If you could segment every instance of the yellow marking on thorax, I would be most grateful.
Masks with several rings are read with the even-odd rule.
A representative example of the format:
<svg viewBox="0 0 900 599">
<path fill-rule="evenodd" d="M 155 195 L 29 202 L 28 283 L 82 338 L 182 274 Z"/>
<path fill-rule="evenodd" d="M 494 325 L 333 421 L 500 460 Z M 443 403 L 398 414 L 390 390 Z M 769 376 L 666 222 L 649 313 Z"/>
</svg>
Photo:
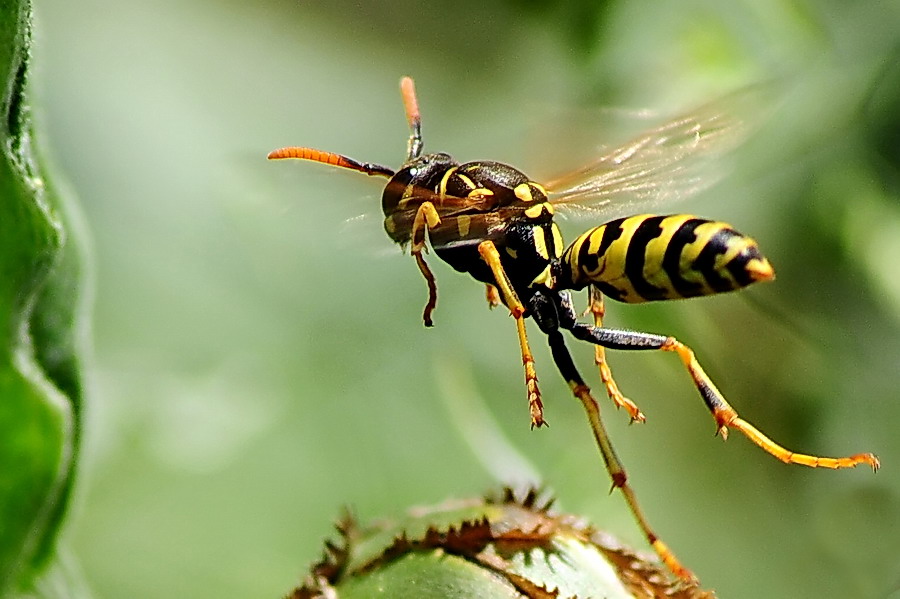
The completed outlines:
<svg viewBox="0 0 900 599">
<path fill-rule="evenodd" d="M 562 255 L 564 247 L 564 242 L 560 231 L 558 227 L 555 222 L 551 224 L 551 232 L 553 241 L 554 249 L 554 258 L 559 259 Z"/>
<path fill-rule="evenodd" d="M 528 217 L 532 219 L 536 219 L 540 217 L 544 210 L 544 204 L 535 204 L 525 209 L 524 214 Z"/>
<path fill-rule="evenodd" d="M 412 183 L 408 183 L 405 188 L 398 203 L 398 207 L 407 207 L 408 203 L 411 198 L 415 197 L 416 185 Z"/>
<path fill-rule="evenodd" d="M 517 195 L 515 196 L 524 202 L 534 202 L 534 195 L 531 190 L 532 183 L 520 183 L 513 189 L 513 193 Z"/>
<path fill-rule="evenodd" d="M 553 277 L 551 271 L 551 267 L 549 263 L 538 276 L 532 281 L 531 285 L 544 285 L 552 289 L 554 285 Z"/>
<path fill-rule="evenodd" d="M 474 189 L 478 186 L 466 175 L 462 173 L 457 173 L 457 175 L 462 182 L 470 189 Z"/>
<path fill-rule="evenodd" d="M 524 202 L 533 202 L 534 200 L 532 193 L 531 188 L 528 183 L 523 183 L 516 186 L 513 190 L 516 197 L 520 200 Z"/>
<path fill-rule="evenodd" d="M 506 252 L 514 259 L 518 258 L 517 257 L 517 251 L 514 249 L 510 247 L 506 247 Z"/>
<path fill-rule="evenodd" d="M 536 226 L 532 228 L 533 242 L 536 250 L 539 255 L 546 260 L 549 260 L 549 254 L 543 229 L 541 226 Z"/>
<path fill-rule="evenodd" d="M 528 207 L 524 210 L 524 214 L 529 218 L 536 219 L 542 216 L 545 210 L 549 216 L 553 216 L 555 212 L 554 207 L 548 202 L 540 202 Z"/>
<path fill-rule="evenodd" d="M 448 169 L 444 174 L 440 182 L 439 189 L 439 194 L 442 199 L 446 196 L 446 190 L 449 179 L 457 170 L 459 168 L 455 166 Z"/>
</svg>

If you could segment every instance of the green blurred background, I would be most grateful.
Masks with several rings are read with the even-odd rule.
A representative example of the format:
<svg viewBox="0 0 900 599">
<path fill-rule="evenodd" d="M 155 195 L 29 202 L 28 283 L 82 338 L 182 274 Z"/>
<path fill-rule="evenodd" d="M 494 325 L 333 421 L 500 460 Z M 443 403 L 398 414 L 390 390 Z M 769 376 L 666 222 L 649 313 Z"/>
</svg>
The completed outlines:
<svg viewBox="0 0 900 599">
<path fill-rule="evenodd" d="M 900 597 L 900 401 L 900 317 L 900 3 L 793 0 L 609 2 L 302 2 L 45 0 L 37 3 L 35 94 L 46 147 L 81 202 L 92 247 L 96 294 L 83 466 L 64 546 L 76 557 L 97 597 L 277 597 L 290 590 L 319 551 L 341 506 L 350 504 L 363 519 L 396 513 L 406 506 L 477 494 L 495 484 L 498 470 L 518 479 L 537 471 L 568 510 L 584 515 L 640 548 L 644 544 L 620 497 L 612 494 L 582 413 L 554 368 L 538 334 L 533 336 L 550 429 L 530 432 L 514 325 L 503 312 L 485 310 L 482 287 L 434 262 L 441 292 L 434 331 L 421 327 L 425 287 L 412 261 L 392 246 L 380 228 L 378 181 L 312 164 L 265 162 L 265 153 L 279 145 L 310 145 L 397 167 L 403 158 L 407 132 L 396 84 L 403 73 L 417 78 L 427 149 L 449 151 L 462 160 L 493 159 L 540 169 L 542 155 L 565 161 L 567 130 L 558 113 L 584 106 L 621 106 L 675 113 L 756 81 L 778 77 L 782 101 L 764 126 L 737 154 L 725 180 L 689 203 L 667 208 L 725 220 L 757 238 L 778 271 L 778 281 L 737 295 L 638 307 L 611 305 L 608 323 L 675 335 L 694 347 L 713 378 L 740 413 L 789 448 L 833 456 L 874 450 L 883 460 L 883 470 L 821 471 L 783 465 L 735 435 L 724 445 L 675 356 L 611 354 L 619 384 L 649 417 L 638 427 L 603 403 L 611 434 L 649 519 L 681 559 L 724 598 Z M 580 364 L 598 388 L 590 347 L 572 342 Z M 568 239 L 597 223 L 569 221 L 562 225 Z M 510 454 L 491 448 L 499 437 Z"/>
</svg>

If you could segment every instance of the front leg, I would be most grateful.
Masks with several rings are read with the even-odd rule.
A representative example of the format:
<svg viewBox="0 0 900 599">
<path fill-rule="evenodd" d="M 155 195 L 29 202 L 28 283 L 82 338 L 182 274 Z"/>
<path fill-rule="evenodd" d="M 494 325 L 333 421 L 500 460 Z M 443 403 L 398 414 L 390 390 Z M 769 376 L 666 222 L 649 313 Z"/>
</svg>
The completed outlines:
<svg viewBox="0 0 900 599">
<path fill-rule="evenodd" d="M 525 381 L 532 427 L 540 427 L 546 424 L 543 415 L 543 409 L 536 372 L 534 366 L 534 359 L 528 343 L 524 320 L 525 308 L 512 287 L 510 280 L 502 265 L 499 253 L 493 241 L 483 241 L 478 246 L 479 254 L 490 268 L 496 281 L 495 287 L 502 296 L 516 322 L 525 375 Z"/>
<path fill-rule="evenodd" d="M 410 253 L 414 258 L 421 273 L 425 279 L 428 288 L 429 298 L 423 312 L 423 320 L 426 327 L 433 327 L 432 313 L 436 307 L 437 299 L 437 290 L 435 277 L 425 261 L 422 253 L 426 249 L 425 236 L 427 229 L 433 229 L 441 224 L 441 220 L 432 202 L 425 201 L 420 205 L 414 218 L 411 234 L 412 242 Z"/>
</svg>

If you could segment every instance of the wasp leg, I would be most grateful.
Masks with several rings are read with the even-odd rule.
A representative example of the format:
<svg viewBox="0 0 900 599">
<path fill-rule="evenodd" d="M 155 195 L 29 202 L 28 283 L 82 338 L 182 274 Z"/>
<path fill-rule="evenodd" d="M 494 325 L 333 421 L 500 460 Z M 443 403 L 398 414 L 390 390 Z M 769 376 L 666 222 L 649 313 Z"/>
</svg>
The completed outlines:
<svg viewBox="0 0 900 599">
<path fill-rule="evenodd" d="M 610 369 L 606 361 L 605 350 L 599 343 L 595 348 L 595 363 L 598 368 L 600 377 L 604 385 L 607 394 L 617 408 L 624 408 L 628 413 L 632 422 L 644 422 L 646 418 L 636 404 L 621 393 L 613 377 Z M 590 286 L 589 291 L 590 298 L 589 311 L 593 314 L 594 324 L 597 328 L 601 328 L 605 310 L 602 293 L 595 286 Z"/>
<path fill-rule="evenodd" d="M 498 289 L 516 322 L 525 375 L 525 381 L 532 427 L 540 427 L 546 424 L 543 415 L 543 407 L 536 372 L 534 368 L 534 359 L 529 346 L 524 321 L 525 308 L 515 292 L 509 279 L 501 263 L 499 253 L 492 241 L 482 241 L 478 247 L 479 254 L 491 269 L 497 282 L 496 288 Z"/>
<path fill-rule="evenodd" d="M 500 298 L 499 293 L 496 287 L 490 284 L 486 284 L 486 298 L 489 308 L 492 309 L 500 305 Z"/>
<path fill-rule="evenodd" d="M 659 350 L 673 352 L 677 354 L 689 372 L 706 405 L 710 411 L 717 425 L 717 433 L 726 438 L 730 427 L 741 432 L 751 441 L 762 449 L 785 463 L 799 464 L 811 467 L 822 467 L 834 469 L 847 468 L 864 463 L 877 470 L 881 464 L 873 453 L 865 453 L 839 458 L 813 456 L 793 452 L 777 444 L 740 416 L 728 403 L 701 367 L 690 348 L 672 337 L 623 330 L 603 329 L 582 324 L 576 324 L 571 330 L 575 337 L 612 349 L 639 350 Z"/>
<path fill-rule="evenodd" d="M 617 488 L 621 491 L 630 510 L 647 540 L 670 571 L 684 581 L 695 584 L 697 579 L 688 569 L 684 567 L 668 547 L 651 528 L 637 501 L 635 493 L 627 481 L 627 477 L 624 467 L 615 452 L 601 418 L 599 405 L 577 370 L 560 332 L 556 329 L 548 331 L 548 339 L 554 361 L 576 397 L 583 404 L 595 440 L 612 481 L 612 490 Z"/>
<path fill-rule="evenodd" d="M 422 256 L 423 251 L 427 250 L 425 242 L 425 234 L 427 229 L 432 229 L 440 225 L 441 220 L 433 204 L 426 201 L 420 205 L 414 218 L 411 234 L 412 241 L 411 252 L 421 273 L 425 279 L 428 287 L 429 297 L 423 312 L 423 320 L 426 327 L 433 326 L 432 314 L 437 305 L 437 289 L 435 277 Z"/>
</svg>

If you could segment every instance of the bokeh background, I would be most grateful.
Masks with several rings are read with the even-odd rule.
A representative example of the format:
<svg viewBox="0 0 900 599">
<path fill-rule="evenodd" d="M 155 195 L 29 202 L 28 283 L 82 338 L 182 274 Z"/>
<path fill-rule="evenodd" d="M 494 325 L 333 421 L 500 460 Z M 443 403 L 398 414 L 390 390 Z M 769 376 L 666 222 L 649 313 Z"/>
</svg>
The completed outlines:
<svg viewBox="0 0 900 599">
<path fill-rule="evenodd" d="M 504 312 L 485 310 L 482 287 L 435 262 L 441 294 L 434 331 L 421 327 L 425 289 L 415 266 L 382 235 L 376 180 L 311 164 L 265 162 L 265 153 L 281 145 L 310 145 L 397 167 L 403 158 L 407 133 L 396 83 L 404 73 L 417 78 L 427 149 L 449 151 L 463 160 L 495 159 L 541 171 L 543 157 L 562 165 L 586 149 L 568 146 L 597 106 L 647 108 L 671 115 L 757 81 L 776 79 L 779 102 L 764 125 L 734 156 L 722 181 L 690 202 L 670 208 L 725 220 L 756 237 L 779 272 L 776 283 L 735 295 L 648 306 L 610 306 L 608 323 L 675 335 L 692 345 L 720 388 L 742 414 L 790 448 L 834 456 L 873 450 L 883 459 L 883 471 L 819 471 L 782 465 L 735 434 L 724 444 L 674 355 L 610 355 L 619 383 L 649 416 L 639 427 L 603 404 L 611 434 L 652 523 L 685 563 L 724 598 L 900 597 L 900 368 L 900 2 L 827 0 L 659 1 L 338 2 L 171 0 L 153 2 L 44 0 L 37 3 L 35 97 L 46 150 L 81 202 L 95 285 L 93 355 L 87 371 L 90 398 L 78 491 L 64 543 L 98 597 L 279 597 L 290 589 L 316 557 L 342 505 L 351 505 L 362 520 L 391 514 L 409 505 L 478 494 L 504 478 L 538 476 L 559 494 L 561 507 L 586 516 L 639 548 L 644 543 L 617 493 L 613 495 L 581 412 L 533 334 L 550 429 L 529 431 L 515 329 Z M 597 384 L 589 347 L 572 342 L 583 371 Z M 568 221 L 562 227 L 569 240 L 595 222 Z"/>
</svg>

